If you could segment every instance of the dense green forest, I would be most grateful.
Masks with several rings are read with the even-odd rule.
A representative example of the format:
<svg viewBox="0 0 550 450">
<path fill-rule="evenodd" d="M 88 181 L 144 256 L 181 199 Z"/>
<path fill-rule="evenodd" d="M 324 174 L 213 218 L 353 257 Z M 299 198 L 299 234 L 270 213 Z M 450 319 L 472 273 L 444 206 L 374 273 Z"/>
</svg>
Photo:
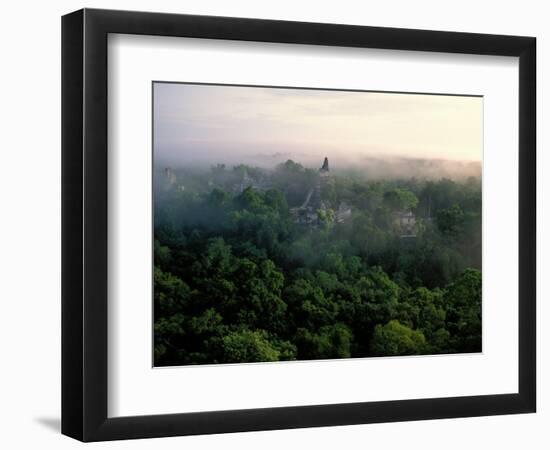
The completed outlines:
<svg viewBox="0 0 550 450">
<path fill-rule="evenodd" d="M 481 178 L 449 179 L 370 179 L 355 171 L 323 173 L 289 160 L 271 170 L 245 166 L 227 167 L 221 164 L 208 169 L 157 169 L 154 179 L 154 357 L 156 366 L 271 361 L 475 352 L 481 352 Z"/>
</svg>

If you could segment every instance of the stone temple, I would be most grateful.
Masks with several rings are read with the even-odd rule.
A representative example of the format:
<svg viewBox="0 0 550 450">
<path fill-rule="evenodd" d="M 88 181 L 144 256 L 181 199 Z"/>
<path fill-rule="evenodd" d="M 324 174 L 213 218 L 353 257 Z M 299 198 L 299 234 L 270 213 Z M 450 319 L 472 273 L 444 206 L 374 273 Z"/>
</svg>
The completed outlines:
<svg viewBox="0 0 550 450">
<path fill-rule="evenodd" d="M 327 211 L 329 207 L 322 198 L 322 193 L 329 181 L 330 177 L 330 171 L 328 157 L 325 157 L 322 165 L 319 169 L 319 178 L 315 187 L 308 191 L 304 201 L 300 207 L 290 209 L 293 215 L 296 223 L 305 224 L 313 226 L 317 225 L 319 221 L 319 211 Z M 335 222 L 342 223 L 351 218 L 351 209 L 343 203 L 340 203 L 334 212 Z"/>
</svg>

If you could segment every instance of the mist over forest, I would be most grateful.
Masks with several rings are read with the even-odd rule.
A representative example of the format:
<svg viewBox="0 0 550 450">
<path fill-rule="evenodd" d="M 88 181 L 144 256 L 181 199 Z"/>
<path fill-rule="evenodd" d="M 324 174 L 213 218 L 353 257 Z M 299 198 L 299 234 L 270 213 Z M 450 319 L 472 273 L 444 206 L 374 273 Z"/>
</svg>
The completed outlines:
<svg viewBox="0 0 550 450">
<path fill-rule="evenodd" d="M 364 156 L 352 159 L 346 156 L 333 158 L 334 153 L 329 153 L 333 162 L 332 173 L 340 175 L 351 174 L 357 178 L 377 180 L 386 179 L 404 179 L 413 178 L 434 180 L 444 178 L 459 180 L 471 177 L 481 177 L 481 161 L 465 161 L 461 160 L 420 158 L 401 156 Z M 315 167 L 319 164 L 320 157 L 316 154 L 309 154 L 299 153 L 295 158 L 291 152 L 277 152 L 268 154 L 236 155 L 219 155 L 216 164 L 222 164 L 228 167 L 244 164 L 249 166 L 267 170 L 273 170 L 280 164 L 288 160 L 300 161 L 304 166 Z M 200 153 L 186 152 L 180 152 L 178 156 L 158 158 L 155 162 L 156 168 L 190 169 L 208 171 L 212 165 L 211 155 L 206 155 L 202 158 Z"/>
<path fill-rule="evenodd" d="M 155 365 L 159 366 L 408 355 L 481 352 L 481 167 L 479 163 L 407 158 L 364 158 L 364 165 L 345 165 L 335 158 L 315 161 L 315 165 L 289 159 L 281 152 L 282 162 L 266 165 L 219 162 L 208 165 L 199 162 L 170 166 L 156 162 L 154 176 L 154 245 Z"/>
</svg>

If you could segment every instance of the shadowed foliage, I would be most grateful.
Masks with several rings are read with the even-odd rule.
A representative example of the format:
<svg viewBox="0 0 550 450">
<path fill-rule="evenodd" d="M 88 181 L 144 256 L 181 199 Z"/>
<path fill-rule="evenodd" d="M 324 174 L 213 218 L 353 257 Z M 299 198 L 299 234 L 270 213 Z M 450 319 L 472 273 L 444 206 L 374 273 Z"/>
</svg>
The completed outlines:
<svg viewBox="0 0 550 450">
<path fill-rule="evenodd" d="M 470 352 L 481 352 L 481 184 L 479 178 L 458 180 L 380 179 L 373 181 L 349 172 L 329 176 L 319 190 L 322 202 L 315 223 L 299 223 L 292 211 L 319 182 L 319 173 L 290 160 L 271 171 L 242 165 L 231 169 L 219 164 L 210 171 L 176 170 L 169 180 L 160 173 L 155 177 L 154 284 L 154 352 L 155 366 L 299 360 Z M 414 235 L 403 237 L 399 220 L 404 210 L 414 219 Z M 342 220 L 337 214 L 344 203 L 352 212 Z"/>
</svg>

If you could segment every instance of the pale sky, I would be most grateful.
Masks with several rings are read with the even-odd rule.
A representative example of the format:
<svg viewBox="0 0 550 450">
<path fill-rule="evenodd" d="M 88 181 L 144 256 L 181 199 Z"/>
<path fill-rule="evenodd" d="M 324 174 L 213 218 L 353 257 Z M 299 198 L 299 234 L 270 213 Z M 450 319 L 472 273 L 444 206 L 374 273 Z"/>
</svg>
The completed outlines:
<svg viewBox="0 0 550 450">
<path fill-rule="evenodd" d="M 479 97 L 382 93 L 200 85 L 168 83 L 154 83 L 154 144 L 155 160 L 175 167 L 193 164 L 244 163 L 268 166 L 290 159 L 309 165 L 315 165 L 325 157 L 339 161 L 340 165 L 357 163 L 367 157 L 397 157 L 480 161 L 482 157 L 483 99 Z"/>
</svg>

